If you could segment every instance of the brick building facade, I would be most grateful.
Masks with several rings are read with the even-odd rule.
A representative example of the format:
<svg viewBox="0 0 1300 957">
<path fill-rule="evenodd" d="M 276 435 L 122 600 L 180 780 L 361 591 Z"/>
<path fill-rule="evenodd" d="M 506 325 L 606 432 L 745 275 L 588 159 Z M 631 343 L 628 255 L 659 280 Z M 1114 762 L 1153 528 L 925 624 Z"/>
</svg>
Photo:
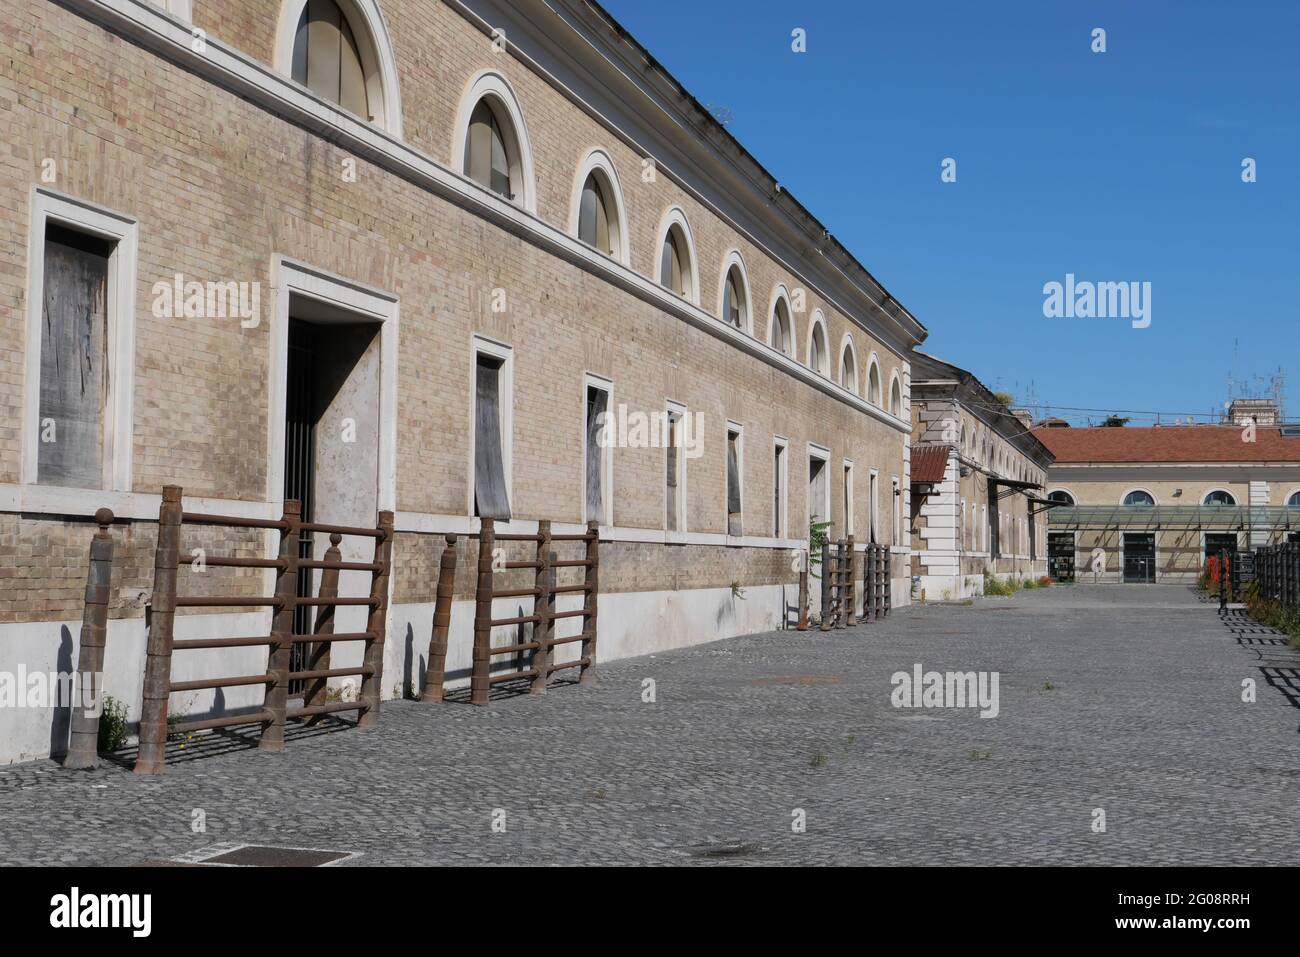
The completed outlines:
<svg viewBox="0 0 1300 957">
<path fill-rule="evenodd" d="M 812 516 L 892 546 L 895 602 L 906 600 L 909 540 L 887 497 L 897 486 L 903 517 L 909 515 L 910 354 L 926 330 L 598 5 L 580 0 L 63 0 L 5 0 L 0 30 L 0 331 L 0 670 L 58 671 L 75 661 L 92 513 L 106 505 L 118 514 L 106 691 L 137 708 L 160 488 L 182 485 L 188 510 L 275 519 L 289 490 L 311 499 L 317 521 L 366 525 L 380 508 L 397 513 L 384 694 L 419 685 L 443 532 L 471 533 L 494 510 L 521 532 L 548 518 L 560 530 L 601 523 L 601 657 L 617 657 L 781 626 L 794 602 L 794 564 Z M 591 441 L 592 397 L 612 416 L 671 417 L 700 442 L 680 456 L 629 435 L 617 448 Z M 58 751 L 48 713 L 0 712 L 0 761 Z M 468 665 L 472 549 L 462 558 L 448 667 L 460 679 Z M 267 619 L 257 612 L 181 616 L 177 634 L 257 634 Z M 194 546 L 261 555 L 273 545 L 262 533 L 206 533 Z M 174 710 L 196 714 L 254 703 L 250 690 L 173 699 Z M 208 570 L 233 591 L 264 592 L 263 573 Z M 257 667 L 248 649 L 208 656 L 207 665 Z"/>
</svg>

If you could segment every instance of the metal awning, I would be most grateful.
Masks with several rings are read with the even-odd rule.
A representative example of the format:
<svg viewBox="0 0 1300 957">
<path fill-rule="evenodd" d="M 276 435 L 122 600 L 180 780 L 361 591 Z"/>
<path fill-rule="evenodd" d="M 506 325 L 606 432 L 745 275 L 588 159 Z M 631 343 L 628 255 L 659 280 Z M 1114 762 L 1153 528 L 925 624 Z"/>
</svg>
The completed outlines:
<svg viewBox="0 0 1300 957">
<path fill-rule="evenodd" d="M 1055 529 L 1189 529 L 1235 531 L 1281 531 L 1300 530 L 1300 506 L 1239 506 L 1235 505 L 1141 506 L 1063 505 L 1050 510 L 1050 524 Z"/>
</svg>

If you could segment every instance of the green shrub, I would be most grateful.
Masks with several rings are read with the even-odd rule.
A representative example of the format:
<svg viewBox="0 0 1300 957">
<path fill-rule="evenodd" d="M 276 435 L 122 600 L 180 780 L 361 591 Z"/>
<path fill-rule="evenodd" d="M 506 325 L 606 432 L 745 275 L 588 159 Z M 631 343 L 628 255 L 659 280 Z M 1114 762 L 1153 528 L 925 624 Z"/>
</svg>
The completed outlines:
<svg viewBox="0 0 1300 957">
<path fill-rule="evenodd" d="M 116 752 L 124 746 L 128 737 L 127 712 L 126 705 L 109 695 L 104 695 L 98 730 L 98 751 L 105 753 Z"/>
<path fill-rule="evenodd" d="M 1017 591 L 1021 584 L 1017 579 L 1011 578 L 1004 581 L 998 579 L 989 573 L 984 574 L 984 596 L 1011 596 Z"/>
</svg>

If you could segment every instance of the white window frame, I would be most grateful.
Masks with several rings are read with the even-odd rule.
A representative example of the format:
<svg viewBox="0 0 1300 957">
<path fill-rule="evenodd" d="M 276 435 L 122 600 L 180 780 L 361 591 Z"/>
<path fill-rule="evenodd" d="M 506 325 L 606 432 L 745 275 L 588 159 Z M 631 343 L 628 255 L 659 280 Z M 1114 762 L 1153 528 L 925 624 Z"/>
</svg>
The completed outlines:
<svg viewBox="0 0 1300 957">
<path fill-rule="evenodd" d="M 44 242 L 47 222 L 115 243 L 108 265 L 106 299 L 107 313 L 105 349 L 109 393 L 104 408 L 102 465 L 104 481 L 94 491 L 131 491 L 132 483 L 135 310 L 138 252 L 138 221 L 131 217 L 40 186 L 32 191 L 28 246 L 27 309 L 21 483 L 37 486 L 40 436 L 40 380 L 44 293 Z"/>
<path fill-rule="evenodd" d="M 514 367 L 514 351 L 512 346 L 479 334 L 472 334 L 469 368 L 469 433 L 467 471 L 468 481 L 466 515 L 474 516 L 477 403 L 477 372 L 478 356 L 483 355 L 500 360 L 498 402 L 501 412 L 502 461 L 507 495 L 513 517 L 517 507 L 513 486 Z"/>
<path fill-rule="evenodd" d="M 878 498 L 879 494 L 879 469 L 873 467 L 869 472 L 869 520 L 868 541 L 875 540 L 876 544 L 884 544 L 880 539 Z"/>
<path fill-rule="evenodd" d="M 814 459 L 822 462 L 824 468 L 828 470 L 831 459 L 831 453 L 828 448 L 808 442 L 803 482 L 806 489 L 808 482 L 807 477 Z M 827 479 L 824 484 L 825 488 L 825 500 L 821 504 L 825 511 L 819 512 L 823 521 L 830 521 L 831 515 L 831 508 L 832 484 L 827 473 Z M 799 537 L 803 539 L 811 525 L 814 512 L 812 503 L 805 494 L 806 505 L 804 529 Z"/>
<path fill-rule="evenodd" d="M 337 0 L 357 42 L 366 81 L 368 99 L 375 118 L 361 118 L 388 133 L 395 141 L 403 138 L 398 67 L 384 18 L 376 0 Z M 277 25 L 273 63 L 276 70 L 283 75 L 292 77 L 293 55 L 298 25 L 308 0 L 283 0 Z M 451 169 L 461 170 L 463 163 L 453 162 Z M 330 104 L 330 109 L 341 109 L 335 104 Z"/>
<path fill-rule="evenodd" d="M 268 389 L 269 417 L 267 439 L 268 456 L 266 500 L 278 510 L 283 504 L 288 368 L 288 343 L 291 303 L 293 296 L 315 300 L 356 316 L 357 321 L 379 324 L 380 348 L 380 374 L 377 499 L 379 510 L 396 510 L 397 387 L 400 301 L 397 295 L 279 255 L 272 260 L 272 282 L 275 298 L 269 349 L 270 376 Z"/>
<path fill-rule="evenodd" d="M 892 535 L 891 546 L 900 546 L 904 544 L 903 539 L 902 514 L 901 509 L 902 502 L 901 485 L 899 477 L 895 475 L 891 477 Z"/>
<path fill-rule="evenodd" d="M 744 426 L 731 420 L 727 420 L 725 430 L 728 446 L 732 434 L 736 434 L 737 444 L 737 478 L 739 485 L 741 528 L 741 536 L 734 536 L 730 535 L 729 518 L 729 512 L 725 508 L 724 502 L 724 533 L 732 542 L 738 542 L 743 538 L 745 518 L 745 458 Z M 724 500 L 727 498 L 727 463 L 726 448 L 724 447 L 723 467 L 724 487 Z"/>
<path fill-rule="evenodd" d="M 798 350 L 796 336 L 796 322 L 790 299 L 789 293 L 784 283 L 778 283 L 774 290 L 769 304 L 766 342 L 775 351 L 797 361 Z M 785 305 L 788 322 L 787 337 L 787 350 L 778 350 L 772 345 L 776 324 L 776 313 L 777 307 L 782 301 Z"/>
<path fill-rule="evenodd" d="M 775 436 L 773 443 L 774 458 L 779 454 L 780 475 L 775 474 L 775 463 L 773 479 L 775 484 L 779 479 L 781 493 L 779 503 L 780 514 L 774 517 L 773 536 L 780 539 L 788 539 L 789 521 L 789 440 L 781 436 Z"/>
<path fill-rule="evenodd" d="M 663 215 L 656 231 L 656 240 L 653 250 L 651 277 L 656 286 L 667 289 L 661 282 L 660 270 L 663 247 L 673 226 L 677 226 L 683 238 L 683 248 L 679 248 L 678 252 L 686 261 L 682 263 L 682 268 L 688 279 L 684 300 L 696 306 L 700 306 L 700 274 L 694 236 L 684 210 L 679 206 L 670 206 Z M 668 290 L 671 294 L 676 295 L 675 290 Z"/>
<path fill-rule="evenodd" d="M 192 20 L 192 0 L 155 0 L 165 9 L 175 16 L 188 22 Z"/>
<path fill-rule="evenodd" d="M 594 148 L 587 152 L 577 168 L 571 200 L 570 232 L 576 239 L 579 235 L 579 225 L 583 191 L 588 178 L 596 173 L 598 183 L 603 179 L 609 193 L 608 202 L 614 208 L 606 210 L 611 230 L 616 231 L 617 235 L 612 254 L 596 249 L 601 255 L 608 255 L 624 266 L 630 266 L 629 231 L 622 187 L 614 164 L 608 153 L 600 148 Z"/>
<path fill-rule="evenodd" d="M 512 86 L 503 74 L 491 69 L 485 69 L 476 74 L 462 95 L 455 123 L 450 167 L 471 184 L 499 202 L 519 207 L 533 215 L 537 215 L 537 178 L 531 142 L 520 103 Z M 518 191 L 513 199 L 502 196 L 470 178 L 465 161 L 470 122 L 475 109 L 483 98 L 490 99 L 489 106 L 497 107 L 505 116 L 498 115 L 498 122 L 504 119 L 511 125 L 518 156 L 518 171 L 512 169 L 512 188 L 516 185 L 514 181 L 516 171 L 518 175 Z"/>
<path fill-rule="evenodd" d="M 842 462 L 841 472 L 844 483 L 844 504 L 845 508 L 844 525 L 844 531 L 845 537 L 854 536 L 855 532 L 854 514 L 855 510 L 855 497 L 854 480 L 855 472 L 853 460 L 845 458 Z"/>
<path fill-rule="evenodd" d="M 613 526 L 613 510 L 612 505 L 614 445 L 610 438 L 614 425 L 614 393 L 612 380 L 594 373 L 586 372 L 583 377 L 581 403 L 583 427 L 580 446 L 582 450 L 581 493 L 582 519 L 584 523 L 594 520 L 605 526 Z M 590 388 L 602 389 L 607 394 L 605 444 L 599 449 L 602 462 L 601 494 L 602 514 L 596 517 L 588 513 L 586 488 L 587 460 L 586 419 L 587 393 Z"/>
<path fill-rule="evenodd" d="M 724 256 L 719 280 L 718 303 L 716 317 L 725 324 L 731 326 L 725 313 L 726 283 L 729 275 L 734 267 L 739 277 L 738 291 L 743 299 L 743 307 L 740 311 L 740 323 L 738 331 L 754 336 L 753 305 L 753 298 L 747 269 L 743 257 L 738 249 L 732 248 Z"/>
<path fill-rule="evenodd" d="M 662 526 L 665 531 L 665 541 L 677 543 L 685 542 L 688 531 L 687 520 L 688 510 L 687 467 L 684 443 L 678 447 L 677 464 L 677 528 L 674 532 L 668 529 L 668 512 L 667 491 L 665 487 Z M 665 411 L 663 445 L 664 456 L 661 472 L 661 481 L 665 481 L 668 453 L 671 437 L 671 430 L 668 424 L 670 415 L 680 415 L 683 437 L 689 427 L 689 412 L 685 405 L 667 398 L 664 405 Z"/>
</svg>

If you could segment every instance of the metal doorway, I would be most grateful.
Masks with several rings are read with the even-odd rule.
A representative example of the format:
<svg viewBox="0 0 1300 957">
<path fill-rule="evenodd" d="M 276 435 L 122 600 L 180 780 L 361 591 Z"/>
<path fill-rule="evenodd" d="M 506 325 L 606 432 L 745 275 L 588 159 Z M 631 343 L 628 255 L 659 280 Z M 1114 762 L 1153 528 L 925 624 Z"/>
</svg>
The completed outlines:
<svg viewBox="0 0 1300 957">
<path fill-rule="evenodd" d="M 291 317 L 289 325 L 284 478 L 284 499 L 298 499 L 302 504 L 302 522 L 314 522 L 313 507 L 316 455 L 315 450 L 317 413 L 315 401 L 315 376 L 317 365 L 311 324 Z M 311 634 L 314 609 L 309 605 L 295 608 L 293 633 L 298 635 Z M 303 671 L 311 655 L 311 645 L 293 644 L 290 671 Z M 297 596 L 303 598 L 312 596 L 312 570 L 300 567 L 297 580 Z M 299 559 L 311 559 L 312 545 L 310 537 L 304 536 L 298 543 Z M 290 683 L 289 694 L 301 694 L 305 689 L 305 681 L 295 681 Z"/>
<path fill-rule="evenodd" d="M 1154 533 L 1125 533 L 1123 543 L 1123 582 L 1128 583 L 1154 583 L 1156 579 L 1156 554 Z"/>
<path fill-rule="evenodd" d="M 1052 532 L 1048 538 L 1048 573 L 1054 582 L 1071 582 L 1075 580 L 1075 534 L 1071 532 Z"/>
</svg>

